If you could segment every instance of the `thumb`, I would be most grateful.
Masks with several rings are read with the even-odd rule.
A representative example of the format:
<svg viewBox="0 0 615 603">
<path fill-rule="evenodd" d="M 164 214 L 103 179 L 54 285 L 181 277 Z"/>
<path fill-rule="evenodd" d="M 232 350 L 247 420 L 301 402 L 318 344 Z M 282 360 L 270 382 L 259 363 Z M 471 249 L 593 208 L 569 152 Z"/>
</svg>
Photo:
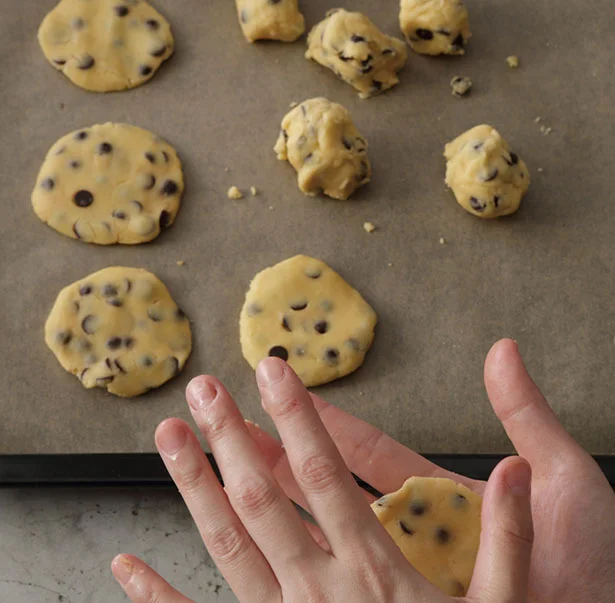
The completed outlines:
<svg viewBox="0 0 615 603">
<path fill-rule="evenodd" d="M 468 595 L 471 600 L 480 601 L 496 601 L 504 603 L 523 603 L 527 601 L 530 563 L 533 540 L 533 528 L 530 499 L 531 479 L 531 468 L 527 461 L 519 457 L 509 457 L 498 464 L 489 478 L 483 500 L 481 537 L 475 568 Z"/>
</svg>

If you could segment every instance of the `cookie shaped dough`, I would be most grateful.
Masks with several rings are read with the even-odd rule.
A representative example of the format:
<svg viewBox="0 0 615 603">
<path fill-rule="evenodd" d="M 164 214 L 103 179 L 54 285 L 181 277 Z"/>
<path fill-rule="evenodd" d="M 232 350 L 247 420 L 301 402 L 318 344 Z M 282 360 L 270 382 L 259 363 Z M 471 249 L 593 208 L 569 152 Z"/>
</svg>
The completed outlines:
<svg viewBox="0 0 615 603">
<path fill-rule="evenodd" d="M 67 286 L 60 292 L 45 325 L 45 341 L 65 370 L 77 376 L 86 388 L 101 387 L 118 396 L 125 397 L 136 396 L 163 384 L 181 371 L 191 351 L 191 331 L 188 319 L 174 301 L 165 285 L 153 274 L 143 269 L 119 267 L 109 267 Z"/>
<path fill-rule="evenodd" d="M 153 133 L 130 125 L 106 123 L 79 130 L 63 137 L 52 146 L 41 168 L 32 196 L 33 209 L 40 219 L 62 234 L 85 242 L 105 245 L 117 243 L 136 244 L 152 240 L 175 221 L 184 187 L 181 163 L 175 150 L 168 144 Z"/>
<path fill-rule="evenodd" d="M 283 119 L 280 134 L 274 149 L 279 160 L 288 160 L 297 172 L 299 189 L 308 195 L 323 193 L 333 198 L 345 200 L 360 186 L 371 180 L 371 168 L 367 155 L 367 141 L 358 132 L 348 111 L 342 106 L 321 97 L 307 100 L 291 110 Z"/>
<path fill-rule="evenodd" d="M 401 0 L 400 15 L 400 27 L 408 42 L 414 51 L 421 54 L 434 55 L 446 54 L 451 55 L 461 55 L 465 53 L 464 47 L 467 43 L 471 35 L 467 10 L 462 0 Z"/>
<path fill-rule="evenodd" d="M 308 49 L 305 56 L 330 69 L 341 79 L 355 88 L 363 99 L 376 95 L 396 85 L 399 81 L 398 74 L 407 61 L 407 52 L 405 44 L 399 39 L 385 35 L 363 14 L 356 12 L 349 12 L 343 9 L 333 9 L 327 12 L 326 18 L 313 28 L 308 37 Z"/>
<path fill-rule="evenodd" d="M 297 255 L 261 272 L 252 280 L 240 317 L 240 336 L 243 355 L 253 368 L 266 356 L 277 356 L 288 362 L 306 386 L 317 386 L 351 373 L 361 365 L 374 337 L 374 330 L 377 320 L 376 314 L 359 293 L 323 262 L 307 256 Z"/>
<path fill-rule="evenodd" d="M 530 183 L 530 176 L 526 165 L 510 147 L 495 129 L 488 125 L 480 125 L 471 129 L 446 145 L 444 155 L 447 160 L 446 173 L 446 185 L 451 189 L 460 205 L 471 214 L 483 218 L 496 218 L 514 213 L 519 208 L 521 200 L 527 191 Z"/>
<path fill-rule="evenodd" d="M 99 92 L 117 91 L 136 87 L 148 81 L 164 61 L 173 54 L 174 42 L 170 26 L 166 19 L 144 0 L 63 0 L 45 17 L 38 31 L 39 42 L 46 57 L 53 67 L 61 71 L 76 85 L 87 90 Z"/>
<path fill-rule="evenodd" d="M 374 502 L 372 508 L 380 521 L 410 563 L 435 586 L 451 596 L 465 596 L 470 583 L 479 546 L 482 498 L 464 486 L 448 479 L 412 477 L 405 482 L 401 489 Z"/>
<path fill-rule="evenodd" d="M 304 18 L 298 7 L 298 0 L 236 0 L 237 13 L 245 38 L 250 42 L 263 39 L 287 42 L 293 42 L 305 32 L 305 23 Z"/>
</svg>

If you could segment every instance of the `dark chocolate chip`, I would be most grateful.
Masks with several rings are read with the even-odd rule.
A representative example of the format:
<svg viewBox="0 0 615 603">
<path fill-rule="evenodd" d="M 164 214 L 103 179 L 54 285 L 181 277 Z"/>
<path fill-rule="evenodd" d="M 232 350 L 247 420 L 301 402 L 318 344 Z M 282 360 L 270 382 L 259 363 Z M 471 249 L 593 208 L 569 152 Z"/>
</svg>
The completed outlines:
<svg viewBox="0 0 615 603">
<path fill-rule="evenodd" d="M 80 131 L 75 134 L 74 137 L 75 140 L 82 141 L 88 138 L 88 132 L 84 131 Z"/>
<path fill-rule="evenodd" d="M 70 331 L 59 331 L 56 335 L 56 340 L 59 344 L 64 346 L 69 344 L 72 339 L 72 335 Z"/>
<path fill-rule="evenodd" d="M 139 69 L 139 71 L 140 75 L 144 77 L 149 75 L 153 72 L 151 67 L 146 65 L 142 65 Z"/>
<path fill-rule="evenodd" d="M 99 386 L 103 386 L 109 384 L 113 381 L 115 377 L 111 375 L 109 376 L 101 377 L 96 379 L 96 384 Z"/>
<path fill-rule="evenodd" d="M 451 501 L 451 503 L 453 507 L 457 508 L 461 508 L 465 506 L 467 504 L 467 500 L 465 496 L 464 496 L 460 494 L 456 493 L 452 496 Z"/>
<path fill-rule="evenodd" d="M 518 155 L 516 153 L 512 152 L 510 152 L 510 161 L 509 165 L 514 166 L 512 165 L 517 165 L 519 161 Z"/>
<path fill-rule="evenodd" d="M 437 528 L 434 535 L 436 540 L 439 544 L 445 544 L 449 542 L 451 537 L 450 532 L 444 528 Z"/>
<path fill-rule="evenodd" d="M 447 37 L 451 35 L 451 33 L 449 30 L 443 29 L 439 29 L 435 32 L 441 35 L 447 36 Z"/>
<path fill-rule="evenodd" d="M 420 28 L 415 31 L 417 37 L 423 40 L 432 40 L 434 36 L 432 31 L 428 29 L 422 28 Z"/>
<path fill-rule="evenodd" d="M 329 325 L 328 325 L 327 321 L 320 321 L 316 322 L 315 327 L 314 327 L 317 333 L 321 334 L 325 334 L 329 329 Z"/>
<path fill-rule="evenodd" d="M 367 162 L 363 160 L 362 162 L 361 160 L 361 170 L 359 174 L 358 174 L 356 178 L 358 182 L 363 182 L 368 176 L 369 171 L 369 167 Z"/>
<path fill-rule="evenodd" d="M 351 41 L 355 43 L 365 42 L 365 38 L 362 36 L 355 34 L 354 33 L 351 37 Z"/>
<path fill-rule="evenodd" d="M 150 307 L 147 311 L 147 314 L 148 318 L 154 322 L 159 322 L 163 320 L 163 319 L 162 315 L 158 309 L 154 307 Z"/>
<path fill-rule="evenodd" d="M 171 372 L 172 376 L 176 376 L 178 375 L 180 371 L 179 366 L 179 360 L 175 357 L 171 357 L 169 358 L 171 365 L 172 369 Z"/>
<path fill-rule="evenodd" d="M 372 80 L 372 88 L 373 88 L 378 91 L 382 90 L 383 85 L 382 82 L 381 82 L 377 80 Z"/>
<path fill-rule="evenodd" d="M 81 59 L 77 67 L 81 70 L 87 70 L 93 67 L 95 63 L 95 62 L 94 58 L 89 55 L 84 55 Z"/>
<path fill-rule="evenodd" d="M 304 117 L 307 115 L 307 111 L 305 105 L 301 104 L 300 107 L 302 113 Z"/>
<path fill-rule="evenodd" d="M 153 19 L 146 19 L 145 24 L 150 30 L 154 31 L 159 29 L 160 25 L 160 24 L 157 20 Z"/>
<path fill-rule="evenodd" d="M 178 184 L 171 180 L 166 180 L 163 184 L 161 190 L 161 194 L 169 196 L 175 195 L 179 189 Z"/>
<path fill-rule="evenodd" d="M 108 369 L 111 370 L 112 370 L 112 366 L 111 359 L 107 357 L 106 359 L 105 357 L 105 363 Z"/>
<path fill-rule="evenodd" d="M 241 22 L 245 24 L 246 23 L 248 22 L 248 14 L 246 9 L 242 9 L 240 14 L 240 18 Z"/>
<path fill-rule="evenodd" d="M 394 54 L 395 50 L 391 48 L 387 48 L 382 51 L 383 56 L 384 55 L 389 55 Z"/>
<path fill-rule="evenodd" d="M 81 372 L 79 376 L 79 379 L 82 381 L 85 375 L 89 369 L 88 368 L 84 368 Z"/>
<path fill-rule="evenodd" d="M 55 181 L 51 178 L 46 178 L 46 179 L 42 181 L 41 186 L 44 189 L 50 191 L 54 188 L 55 185 Z"/>
<path fill-rule="evenodd" d="M 474 197 L 470 197 L 470 202 L 471 208 L 475 210 L 476 211 L 480 212 L 484 211 L 485 207 L 478 199 Z"/>
<path fill-rule="evenodd" d="M 493 202 L 495 207 L 498 208 L 501 197 L 497 195 L 496 194 L 493 198 Z"/>
<path fill-rule="evenodd" d="M 122 343 L 122 339 L 119 337 L 111 337 L 107 342 L 107 347 L 110 349 L 115 350 L 121 347 Z"/>
<path fill-rule="evenodd" d="M 65 65 L 67 61 L 64 59 L 53 59 L 53 61 L 56 65 L 61 66 Z"/>
<path fill-rule="evenodd" d="M 161 229 L 166 228 L 171 224 L 171 215 L 168 211 L 164 210 L 160 213 L 159 220 L 159 225 Z"/>
<path fill-rule="evenodd" d="M 117 368 L 122 374 L 126 374 L 127 372 L 124 368 L 120 363 L 118 359 L 116 359 L 115 358 L 114 363 Z"/>
<path fill-rule="evenodd" d="M 273 5 L 279 4 L 282 1 L 280 0 L 269 0 L 269 3 Z"/>
<path fill-rule="evenodd" d="M 308 161 L 313 157 L 313 153 L 309 152 L 311 153 L 308 153 L 305 157 L 304 161 Z"/>
<path fill-rule="evenodd" d="M 287 360 L 289 355 L 287 349 L 282 346 L 274 346 L 269 350 L 268 355 L 268 356 L 272 357 L 271 356 L 280 358 L 285 361 Z"/>
<path fill-rule="evenodd" d="M 372 61 L 373 61 L 373 57 L 370 53 L 367 58 L 361 61 L 361 65 L 365 67 L 366 66 Z"/>
<path fill-rule="evenodd" d="M 346 56 L 342 53 L 344 52 L 340 52 L 338 56 L 339 59 L 344 62 L 347 62 L 352 60 L 352 57 Z"/>
<path fill-rule="evenodd" d="M 134 338 L 130 337 L 126 337 L 124 340 L 123 344 L 125 348 L 129 349 L 133 347 L 134 343 Z"/>
<path fill-rule="evenodd" d="M 112 217 L 113 217 L 120 220 L 125 220 L 127 217 L 126 213 L 123 211 L 115 211 L 112 213 Z"/>
<path fill-rule="evenodd" d="M 166 164 L 167 163 L 169 162 L 169 156 L 167 152 L 163 150 L 161 153 Z"/>
<path fill-rule="evenodd" d="M 122 307 L 123 304 L 122 301 L 116 298 L 112 298 L 107 300 L 107 303 L 115 307 Z"/>
<path fill-rule="evenodd" d="M 410 528 L 405 522 L 401 521 L 400 520 L 399 524 L 402 531 L 406 534 L 411 536 L 415 534 L 415 531 Z"/>
<path fill-rule="evenodd" d="M 369 66 L 362 68 L 361 71 L 362 74 L 366 74 L 370 73 L 373 69 L 373 65 L 369 65 Z"/>
<path fill-rule="evenodd" d="M 386 507 L 387 505 L 388 499 L 387 495 L 383 496 L 375 502 L 376 505 L 380 507 Z"/>
<path fill-rule="evenodd" d="M 499 172 L 496 168 L 493 168 L 487 175 L 485 179 L 484 178 L 484 182 L 488 182 L 493 181 L 497 177 Z"/>
<path fill-rule="evenodd" d="M 80 310 L 80 302 L 76 300 L 74 300 L 73 303 L 73 308 L 75 312 L 76 313 L 78 314 Z"/>
<path fill-rule="evenodd" d="M 151 163 L 154 164 L 156 163 L 156 159 L 154 154 L 150 152 L 146 152 L 145 154 L 145 158 Z"/>
<path fill-rule="evenodd" d="M 452 45 L 452 47 L 457 50 L 463 48 L 465 41 L 461 33 L 453 40 Z"/>
<path fill-rule="evenodd" d="M 283 317 L 282 324 L 283 329 L 289 332 L 292 332 L 292 330 L 289 323 L 287 316 Z"/>
<path fill-rule="evenodd" d="M 110 297 L 117 296 L 118 292 L 117 288 L 113 285 L 109 284 L 107 284 L 102 288 L 102 293 L 103 297 Z"/>
<path fill-rule="evenodd" d="M 77 229 L 77 223 L 75 222 L 72 227 L 72 230 L 74 234 L 77 239 L 81 239 L 81 236 Z"/>
<path fill-rule="evenodd" d="M 410 513 L 414 515 L 419 516 L 423 515 L 427 509 L 426 505 L 421 501 L 412 501 L 409 508 L 410 509 Z"/>
<path fill-rule="evenodd" d="M 289 141 L 288 140 L 289 137 L 287 131 L 284 129 L 282 129 L 282 133 L 285 141 Z"/>
<path fill-rule="evenodd" d="M 85 190 L 81 190 L 76 192 L 73 198 L 73 201 L 76 206 L 84 208 L 89 206 L 94 202 L 94 197 L 91 192 Z"/>
<path fill-rule="evenodd" d="M 119 5 L 114 8 L 115 12 L 118 17 L 124 17 L 128 15 L 129 13 L 129 8 L 123 5 Z"/>
<path fill-rule="evenodd" d="M 175 311 L 174 315 L 176 320 L 178 321 L 182 321 L 186 319 L 187 318 L 185 313 L 181 308 L 177 308 Z"/>
<path fill-rule="evenodd" d="M 141 362 L 144 367 L 151 367 L 153 364 L 154 363 L 152 358 L 151 357 L 146 355 L 141 358 Z"/>
<path fill-rule="evenodd" d="M 305 271 L 305 275 L 309 278 L 313 279 L 317 279 L 321 277 L 322 273 L 319 269 L 315 269 L 309 270 L 309 269 Z"/>
<path fill-rule="evenodd" d="M 77 160 L 72 160 L 69 165 L 73 169 L 77 169 L 81 167 L 81 162 Z"/>
<path fill-rule="evenodd" d="M 82 320 L 81 325 L 82 329 L 85 333 L 90 335 L 95 333 L 95 315 L 88 315 Z"/>
<path fill-rule="evenodd" d="M 134 205 L 138 212 L 140 212 L 143 210 L 143 206 L 141 202 L 134 200 L 130 203 Z"/>
<path fill-rule="evenodd" d="M 125 277 L 124 282 L 126 293 L 129 293 L 132 287 L 132 283 L 130 279 L 126 278 Z"/>
<path fill-rule="evenodd" d="M 113 148 L 111 144 L 107 142 L 104 142 L 99 145 L 98 149 L 98 153 L 101 155 L 109 154 L 112 152 Z"/>
<path fill-rule="evenodd" d="M 330 363 L 335 364 L 339 361 L 339 355 L 340 355 L 338 350 L 334 348 L 328 348 L 325 352 L 325 356 L 326 360 Z"/>
<path fill-rule="evenodd" d="M 85 25 L 85 21 L 81 18 L 74 18 L 72 22 L 72 27 L 76 30 L 82 30 Z"/>
<path fill-rule="evenodd" d="M 144 190 L 149 190 L 153 189 L 156 184 L 156 179 L 154 175 L 150 174 L 148 176 L 148 181 L 144 186 Z"/>
<path fill-rule="evenodd" d="M 344 147 L 348 150 L 351 150 L 352 148 L 352 143 L 348 140 L 346 138 L 342 138 L 342 143 Z"/>
<path fill-rule="evenodd" d="M 479 151 L 483 146 L 483 142 L 480 142 L 473 145 L 474 150 Z"/>
<path fill-rule="evenodd" d="M 166 53 L 167 47 L 166 45 L 163 45 L 158 48 L 150 53 L 152 57 L 160 57 L 164 55 Z"/>
<path fill-rule="evenodd" d="M 299 303 L 294 303 L 290 305 L 291 309 L 295 311 L 299 311 L 303 310 L 307 307 L 308 303 L 306 302 L 297 302 Z"/>
<path fill-rule="evenodd" d="M 79 290 L 80 295 L 84 296 L 88 295 L 92 293 L 93 289 L 91 285 L 83 285 Z"/>
</svg>

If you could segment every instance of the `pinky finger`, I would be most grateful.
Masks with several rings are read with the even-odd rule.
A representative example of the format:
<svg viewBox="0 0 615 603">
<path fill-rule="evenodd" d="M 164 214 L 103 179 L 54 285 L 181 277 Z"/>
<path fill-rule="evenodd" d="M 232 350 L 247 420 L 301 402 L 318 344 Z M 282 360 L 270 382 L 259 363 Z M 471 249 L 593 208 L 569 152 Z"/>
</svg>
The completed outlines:
<svg viewBox="0 0 615 603">
<path fill-rule="evenodd" d="M 194 603 L 188 598 L 175 589 L 150 567 L 139 559 L 131 555 L 118 555 L 112 560 L 111 568 L 113 575 L 133 603 L 187 603 Z"/>
</svg>

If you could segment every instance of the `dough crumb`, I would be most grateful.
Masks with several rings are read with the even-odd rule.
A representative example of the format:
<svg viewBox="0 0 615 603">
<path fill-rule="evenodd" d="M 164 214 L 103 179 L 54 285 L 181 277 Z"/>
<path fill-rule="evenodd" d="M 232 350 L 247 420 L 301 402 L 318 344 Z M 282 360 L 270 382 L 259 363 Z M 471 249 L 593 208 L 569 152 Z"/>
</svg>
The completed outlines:
<svg viewBox="0 0 615 603">
<path fill-rule="evenodd" d="M 388 262 L 388 267 L 393 267 L 393 263 L 392 262 Z"/>
<path fill-rule="evenodd" d="M 534 123 L 540 123 L 542 119 L 542 117 L 541 116 L 537 116 L 534 121 L 536 122 Z"/>
<path fill-rule="evenodd" d="M 371 222 L 365 222 L 363 225 L 364 230 L 368 233 L 371 233 L 375 231 L 376 230 L 376 226 Z"/>
<path fill-rule="evenodd" d="M 446 244 L 446 240 L 442 237 L 440 237 L 439 240 L 440 245 L 444 245 Z"/>
<path fill-rule="evenodd" d="M 224 170 L 226 173 L 230 172 L 230 168 L 229 167 L 225 167 Z"/>
<path fill-rule="evenodd" d="M 273 211 L 274 210 L 274 206 L 270 206 L 268 207 L 269 211 Z"/>
<path fill-rule="evenodd" d="M 186 264 L 185 260 L 177 260 L 176 263 L 179 266 L 184 266 Z"/>
<path fill-rule="evenodd" d="M 470 78 L 466 77 L 458 76 L 454 76 L 450 82 L 452 90 L 452 95 L 458 98 L 462 97 L 468 93 L 472 86 L 472 82 Z"/>
<path fill-rule="evenodd" d="M 542 167 L 538 167 L 540 168 L 537 168 L 537 171 L 540 173 L 544 172 L 544 169 Z"/>
<path fill-rule="evenodd" d="M 250 192 L 253 197 L 257 196 L 259 192 L 257 188 L 255 186 L 251 186 L 250 188 Z"/>
<path fill-rule="evenodd" d="M 517 69 L 519 66 L 519 59 L 516 55 L 512 55 L 508 57 L 507 56 L 506 61 L 508 65 L 511 69 Z"/>
<path fill-rule="evenodd" d="M 227 193 L 228 198 L 234 200 L 238 200 L 243 198 L 244 196 L 242 192 L 235 186 L 231 186 L 233 187 L 230 187 Z"/>
</svg>

